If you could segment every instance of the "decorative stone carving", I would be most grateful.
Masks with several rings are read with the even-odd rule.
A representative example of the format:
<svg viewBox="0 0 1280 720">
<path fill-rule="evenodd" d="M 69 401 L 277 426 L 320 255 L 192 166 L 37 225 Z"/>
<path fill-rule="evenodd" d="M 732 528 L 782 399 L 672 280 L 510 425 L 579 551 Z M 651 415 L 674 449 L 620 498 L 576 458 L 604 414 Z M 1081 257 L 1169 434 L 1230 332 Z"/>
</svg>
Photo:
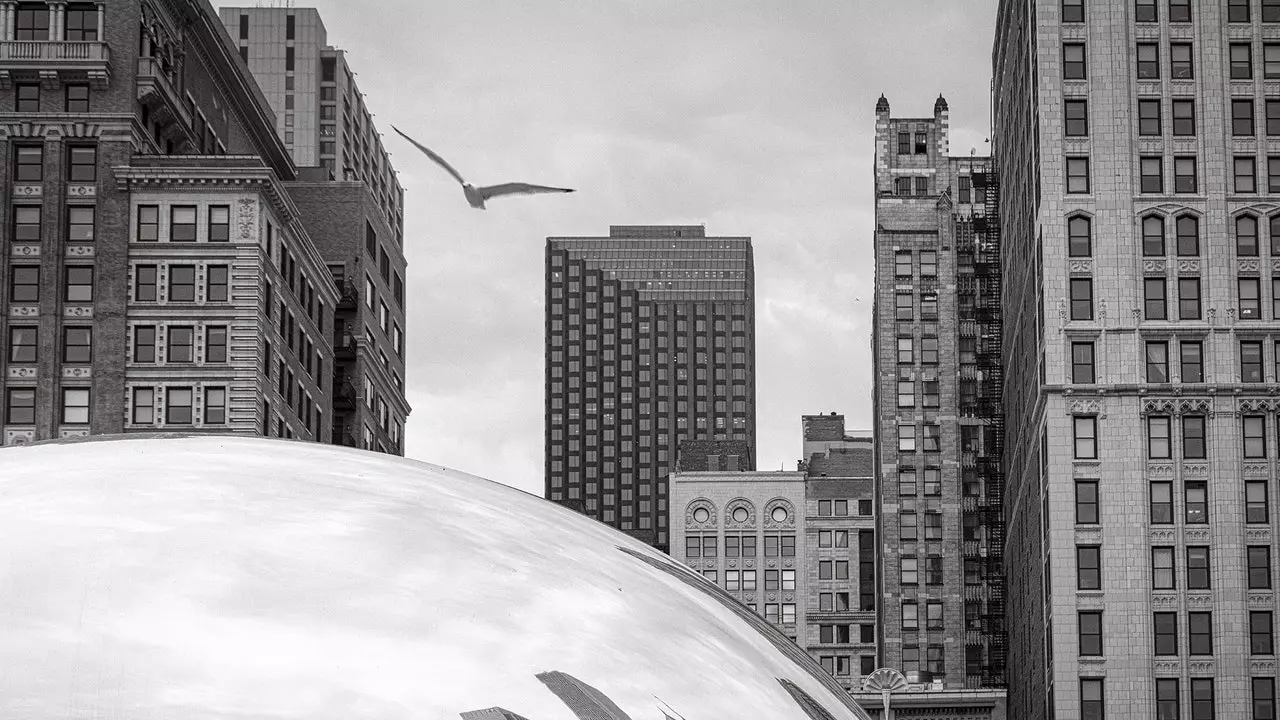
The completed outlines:
<svg viewBox="0 0 1280 720">
<path fill-rule="evenodd" d="M 237 225 L 239 232 L 240 240 L 255 242 L 257 241 L 255 230 L 257 225 L 255 201 L 251 198 L 241 198 L 238 202 L 238 216 Z"/>
<path fill-rule="evenodd" d="M 67 366 L 62 368 L 62 377 L 65 379 L 86 379 L 92 376 L 92 366 Z"/>
<path fill-rule="evenodd" d="M 1159 660 L 1154 663 L 1154 670 L 1157 675 L 1176 675 L 1180 674 L 1181 668 L 1181 663 L 1177 660 Z"/>
<path fill-rule="evenodd" d="M 13 185 L 13 197 L 21 199 L 33 199 L 42 197 L 42 185 L 36 184 Z"/>
<path fill-rule="evenodd" d="M 67 245 L 65 251 L 66 257 L 73 258 L 93 258 L 96 254 L 96 249 L 94 245 L 88 244 L 79 244 L 75 245 Z"/>
<path fill-rule="evenodd" d="M 1167 259 L 1143 259 L 1143 272 L 1149 274 L 1164 274 L 1167 270 Z"/>
<path fill-rule="evenodd" d="M 1247 598 L 1247 603 L 1249 607 L 1261 608 L 1268 609 L 1272 607 L 1274 603 L 1274 597 L 1268 593 L 1250 593 Z"/>
<path fill-rule="evenodd" d="M 34 441 L 35 429 L 6 429 L 4 437 L 4 446 L 14 446 L 25 445 Z"/>
<path fill-rule="evenodd" d="M 1259 272 L 1260 268 L 1260 262 L 1258 258 L 1240 258 L 1238 261 L 1238 271 L 1242 273 L 1250 273 L 1255 274 Z"/>
<path fill-rule="evenodd" d="M 1147 398 L 1143 400 L 1141 414 L 1170 415 L 1176 414 L 1177 410 L 1177 404 L 1175 400 L 1171 399 Z"/>
<path fill-rule="evenodd" d="M 1097 415 L 1100 417 L 1105 417 L 1105 407 L 1102 399 L 1078 399 L 1068 402 L 1067 415 Z"/>
<path fill-rule="evenodd" d="M 1191 674 L 1213 674 L 1215 665 L 1213 660 L 1202 660 L 1193 660 L 1188 663 L 1188 669 Z"/>
<path fill-rule="evenodd" d="M 39 306 L 14 305 L 10 307 L 10 317 L 27 318 L 39 317 Z"/>
<path fill-rule="evenodd" d="M 794 529 L 796 520 L 796 516 L 795 509 L 792 503 L 782 498 L 775 498 L 767 503 L 765 507 L 764 518 L 764 525 L 765 529 Z M 779 520 L 774 517 L 775 511 L 780 508 L 786 511 L 786 515 L 784 520 Z"/>
<path fill-rule="evenodd" d="M 1237 401 L 1237 414 L 1266 413 L 1274 411 L 1276 407 L 1276 403 L 1271 398 L 1239 398 Z"/>
<path fill-rule="evenodd" d="M 1201 264 L 1199 259 L 1180 259 L 1177 261 L 1179 273 L 1199 273 Z"/>
<path fill-rule="evenodd" d="M 1264 478 L 1269 476 L 1269 466 L 1264 463 L 1251 463 L 1243 465 L 1242 472 L 1245 477 L 1251 477 Z"/>
<path fill-rule="evenodd" d="M 64 317 L 70 318 L 85 319 L 94 317 L 94 308 L 90 305 L 84 306 L 64 306 Z"/>
<path fill-rule="evenodd" d="M 1172 529 L 1154 529 L 1149 532 L 1152 544 L 1168 544 L 1176 541 L 1176 532 Z"/>
<path fill-rule="evenodd" d="M 67 428 L 62 428 L 59 432 L 59 438 L 84 437 L 89 435 L 89 428 L 77 428 L 73 429 Z"/>
<path fill-rule="evenodd" d="M 1267 674 L 1274 673 L 1276 668 L 1276 664 L 1274 660 L 1250 660 L 1251 674 Z"/>
<path fill-rule="evenodd" d="M 686 509 L 686 528 L 693 530 L 713 530 L 717 528 L 716 507 L 709 499 L 700 497 L 690 502 Z"/>
<path fill-rule="evenodd" d="M 1269 543 L 1271 539 L 1271 533 L 1270 528 L 1247 528 L 1245 531 L 1245 538 L 1247 542 L 1254 543 Z"/>
<path fill-rule="evenodd" d="M 1183 472 L 1184 476 L 1207 476 L 1209 472 L 1208 464 L 1204 463 L 1184 463 L 1183 468 Z"/>
<path fill-rule="evenodd" d="M 85 198 L 91 198 L 96 197 L 96 186 L 91 184 L 67 184 L 66 191 L 68 197 Z"/>
<path fill-rule="evenodd" d="M 1184 537 L 1187 542 L 1208 542 L 1210 538 L 1210 534 L 1208 528 L 1186 528 L 1184 531 Z"/>
<path fill-rule="evenodd" d="M 41 246 L 28 244 L 14 244 L 10 246 L 10 254 L 13 257 L 28 258 L 38 258 L 41 254 Z"/>
<path fill-rule="evenodd" d="M 1151 603 L 1153 608 L 1171 608 L 1176 609 L 1178 605 L 1178 598 L 1174 595 L 1156 595 L 1152 597 Z"/>
<path fill-rule="evenodd" d="M 32 366 L 10 366 L 7 371 L 7 375 L 9 379 L 35 379 L 38 374 L 37 368 Z"/>
<path fill-rule="evenodd" d="M 1199 607 L 1197 608 L 1211 607 L 1213 603 L 1211 595 L 1191 594 L 1187 596 L 1187 605 L 1190 607 Z"/>
<path fill-rule="evenodd" d="M 725 511 L 725 527 L 730 529 L 751 528 L 756 526 L 757 519 L 754 505 L 744 498 L 737 498 L 727 503 Z M 741 509 L 746 512 L 746 518 L 742 520 L 736 519 L 742 515 Z"/>
<path fill-rule="evenodd" d="M 1273 257 L 1271 263 L 1272 261 L 1272 270 L 1273 274 L 1280 274 L 1280 257 Z"/>
</svg>

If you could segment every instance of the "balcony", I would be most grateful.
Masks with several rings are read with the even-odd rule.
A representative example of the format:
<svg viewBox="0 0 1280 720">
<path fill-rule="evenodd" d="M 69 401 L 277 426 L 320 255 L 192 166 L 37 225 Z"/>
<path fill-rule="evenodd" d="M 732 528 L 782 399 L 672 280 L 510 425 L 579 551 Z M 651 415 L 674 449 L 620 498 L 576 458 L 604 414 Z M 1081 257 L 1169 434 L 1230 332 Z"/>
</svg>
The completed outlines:
<svg viewBox="0 0 1280 720">
<path fill-rule="evenodd" d="M 0 88 L 9 89 L 15 81 L 38 79 L 48 87 L 55 90 L 62 82 L 81 82 L 87 80 L 97 89 L 108 87 L 111 73 L 110 52 L 106 42 L 88 41 L 25 41 L 8 40 L 0 42 Z"/>
<path fill-rule="evenodd" d="M 344 325 L 336 329 L 334 336 L 334 346 L 335 358 L 339 360 L 350 360 L 355 358 L 357 354 L 358 346 L 357 340 L 350 325 Z"/>
<path fill-rule="evenodd" d="M 359 304 L 359 290 L 354 282 L 347 280 L 339 284 L 340 298 L 335 309 L 338 311 L 348 311 L 357 309 Z"/>
<path fill-rule="evenodd" d="M 175 154 L 188 154 L 198 147 L 201 139 L 195 136 L 193 113 L 184 101 L 180 88 L 176 84 L 176 71 L 160 58 L 152 57 L 139 57 L 137 69 L 137 99 L 145 107 L 154 121 L 161 139 L 173 142 Z"/>
<path fill-rule="evenodd" d="M 345 380 L 335 382 L 333 390 L 333 403 L 335 410 L 349 410 L 356 408 L 357 400 L 355 390 L 351 383 Z"/>
<path fill-rule="evenodd" d="M 335 423 L 332 427 L 332 433 L 331 444 L 349 447 L 360 447 L 356 437 L 352 429 L 349 425 Z"/>
</svg>

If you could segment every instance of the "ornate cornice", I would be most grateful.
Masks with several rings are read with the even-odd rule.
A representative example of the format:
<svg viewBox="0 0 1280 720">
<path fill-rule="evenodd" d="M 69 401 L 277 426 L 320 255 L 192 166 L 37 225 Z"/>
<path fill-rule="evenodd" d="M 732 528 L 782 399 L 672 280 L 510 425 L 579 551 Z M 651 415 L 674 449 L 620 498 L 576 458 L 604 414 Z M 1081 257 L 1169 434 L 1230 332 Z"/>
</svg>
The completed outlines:
<svg viewBox="0 0 1280 720">
<path fill-rule="evenodd" d="M 1211 398 L 1153 398 L 1149 397 L 1143 399 L 1140 414 L 1145 415 L 1204 415 L 1209 418 L 1214 417 L 1215 413 Z"/>
</svg>

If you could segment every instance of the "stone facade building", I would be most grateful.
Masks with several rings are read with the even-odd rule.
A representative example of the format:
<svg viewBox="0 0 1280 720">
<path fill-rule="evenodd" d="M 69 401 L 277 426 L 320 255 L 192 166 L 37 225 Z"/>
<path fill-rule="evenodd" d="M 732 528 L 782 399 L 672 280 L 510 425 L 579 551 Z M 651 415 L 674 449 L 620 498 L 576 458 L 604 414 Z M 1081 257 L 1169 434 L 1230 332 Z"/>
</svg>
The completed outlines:
<svg viewBox="0 0 1280 720">
<path fill-rule="evenodd" d="M 876 507 L 881 553 L 880 595 L 887 605 L 879 613 L 882 666 L 900 670 L 911 683 L 939 684 L 946 689 L 1001 687 L 1004 681 L 1004 591 L 1001 451 L 1002 433 L 998 242 L 986 220 L 995 197 L 985 181 L 988 162 L 983 156 L 953 157 L 949 154 L 949 109 L 940 96 L 930 118 L 891 118 L 889 103 L 882 95 L 876 107 L 876 293 L 873 330 L 877 471 Z"/>
<path fill-rule="evenodd" d="M 1000 3 L 994 52 L 993 153 L 1001 197 L 999 217 L 1007 277 L 1004 294 L 1008 484 L 1007 490 L 1011 716 L 1024 719 L 1119 717 L 1139 707 L 1158 717 L 1276 718 L 1275 596 L 1277 373 L 1280 332 L 1280 66 L 1280 5 L 1270 0 L 1114 3 L 1038 0 Z"/>
</svg>

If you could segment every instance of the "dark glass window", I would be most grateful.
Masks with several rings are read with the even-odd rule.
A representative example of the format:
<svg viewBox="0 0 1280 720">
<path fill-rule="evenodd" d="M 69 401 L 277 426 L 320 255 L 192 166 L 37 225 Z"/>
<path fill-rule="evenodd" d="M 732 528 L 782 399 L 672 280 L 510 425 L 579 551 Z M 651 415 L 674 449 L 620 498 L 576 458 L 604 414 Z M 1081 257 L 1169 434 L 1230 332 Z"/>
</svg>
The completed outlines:
<svg viewBox="0 0 1280 720">
<path fill-rule="evenodd" d="M 1165 383 L 1169 381 L 1168 347 L 1166 341 L 1147 341 L 1146 346 L 1146 383 Z"/>
<path fill-rule="evenodd" d="M 1086 68 L 1085 45 L 1081 43 L 1063 43 L 1063 79 L 1086 79 Z"/>
<path fill-rule="evenodd" d="M 1177 613 L 1169 612 L 1156 612 L 1153 617 L 1154 625 L 1154 639 L 1155 643 L 1154 654 L 1158 656 L 1173 655 L 1178 654 L 1177 629 Z"/>
<path fill-rule="evenodd" d="M 1080 678 L 1080 694 L 1081 720 L 1105 720 L 1104 679 L 1100 678 Z"/>
<path fill-rule="evenodd" d="M 133 338 L 134 342 L 132 360 L 136 363 L 156 363 L 156 325 L 134 326 Z"/>
<path fill-rule="evenodd" d="M 1232 134 L 1236 136 L 1251 136 L 1255 134 L 1254 119 L 1254 103 L 1252 99 L 1231 99 L 1232 123 Z"/>
<path fill-rule="evenodd" d="M 92 362 L 92 330 L 88 327 L 63 327 L 63 363 L 69 363 L 86 364 Z"/>
<path fill-rule="evenodd" d="M 1196 132 L 1195 111 L 1195 99 L 1174 99 L 1172 102 L 1173 136 L 1194 136 Z"/>
<path fill-rule="evenodd" d="M 1187 571 L 1187 589 L 1210 589 L 1211 585 L 1210 570 L 1210 559 L 1209 548 L 1205 546 L 1190 546 L 1186 548 Z"/>
<path fill-rule="evenodd" d="M 1254 611 L 1249 613 L 1250 635 L 1250 655 L 1274 655 L 1273 613 L 1268 611 Z"/>
<path fill-rule="evenodd" d="M 1063 0 L 1062 5 L 1062 22 L 1084 22 L 1084 0 Z"/>
<path fill-rule="evenodd" d="M 158 206 L 152 205 L 143 205 L 137 207 L 137 231 L 136 240 L 140 242 L 154 242 L 158 240 L 159 221 L 158 216 Z"/>
<path fill-rule="evenodd" d="M 1163 167 L 1162 158 L 1158 156 L 1145 156 L 1140 158 L 1140 193 L 1163 193 Z"/>
<path fill-rule="evenodd" d="M 38 205 L 14 205 L 13 210 L 13 219 L 11 231 L 11 237 L 14 242 L 39 243 L 41 239 L 42 208 Z"/>
<path fill-rule="evenodd" d="M 1136 22 L 1154 22 L 1158 21 L 1157 0 L 1135 0 L 1135 13 L 1134 17 Z"/>
<path fill-rule="evenodd" d="M 1188 156 L 1174 157 L 1174 193 L 1196 193 L 1198 189 L 1196 158 Z"/>
<path fill-rule="evenodd" d="M 229 206 L 223 205 L 215 205 L 209 207 L 209 242 L 225 242 L 229 241 L 229 216 L 230 210 Z"/>
<path fill-rule="evenodd" d="M 72 41 L 98 41 L 98 9 L 95 3 L 72 3 L 67 5 L 65 12 L 65 40 Z"/>
<path fill-rule="evenodd" d="M 1080 611 L 1078 615 L 1079 629 L 1079 655 L 1084 656 L 1103 656 L 1102 611 Z"/>
<path fill-rule="evenodd" d="M 196 238 L 196 226 L 197 210 L 195 206 L 176 206 L 171 206 L 170 242 L 194 242 Z"/>
<path fill-rule="evenodd" d="M 1251 156 L 1233 158 L 1234 182 L 1234 192 L 1241 194 L 1252 194 L 1257 192 L 1256 175 L 1256 159 Z"/>
<path fill-rule="evenodd" d="M 190 265 L 175 265 L 169 267 L 169 289 L 168 300 L 172 302 L 195 302 L 195 267 Z"/>
<path fill-rule="evenodd" d="M 1246 23 L 1251 21 L 1250 10 L 1250 0 L 1228 0 L 1228 22 L 1242 22 Z"/>
<path fill-rule="evenodd" d="M 1085 590 L 1096 590 L 1101 589 L 1101 571 L 1100 546 L 1077 546 L 1077 567 L 1078 589 Z"/>
<path fill-rule="evenodd" d="M 10 363 L 36 363 L 38 358 L 38 328 L 34 327 L 16 326 L 11 326 L 9 332 L 9 349 L 8 358 Z"/>
<path fill-rule="evenodd" d="M 1069 257 L 1091 257 L 1091 221 L 1088 217 L 1080 216 L 1074 216 L 1068 220 L 1069 242 Z"/>
<path fill-rule="evenodd" d="M 15 111 L 20 113 L 25 112 L 39 112 L 40 108 L 40 85 L 36 83 L 17 83 L 15 86 Z"/>
<path fill-rule="evenodd" d="M 85 304 L 93 302 L 94 266 L 78 266 L 66 266 L 65 273 L 65 302 L 70 303 L 76 303 Z"/>
<path fill-rule="evenodd" d="M 1064 103 L 1065 127 L 1065 135 L 1079 137 L 1088 136 L 1088 105 L 1087 100 L 1079 99 L 1066 99 Z"/>
<path fill-rule="evenodd" d="M 97 159 L 95 146 L 70 146 L 68 149 L 69 153 L 68 168 L 68 181 L 76 183 L 91 183 L 96 181 Z"/>
<path fill-rule="evenodd" d="M 1141 79 L 1156 79 L 1160 77 L 1160 70 L 1158 45 L 1154 43 L 1138 43 L 1137 48 L 1137 77 Z"/>
<path fill-rule="evenodd" d="M 165 423 L 171 425 L 188 425 L 193 423 L 193 390 L 189 387 L 169 387 L 166 391 Z"/>
<path fill-rule="evenodd" d="M 1171 75 L 1174 79 L 1190 79 L 1194 77 L 1194 55 L 1192 43 L 1170 43 Z"/>
<path fill-rule="evenodd" d="M 1182 341 L 1180 345 L 1180 371 L 1181 381 L 1185 383 L 1198 383 L 1203 382 L 1203 361 L 1202 344 L 1198 341 Z"/>
<path fill-rule="evenodd" d="M 1175 220 L 1176 240 L 1176 248 L 1178 256 L 1199 256 L 1199 236 L 1198 232 L 1199 226 L 1198 219 L 1191 215 L 1182 215 Z"/>
<path fill-rule="evenodd" d="M 19 41 L 28 40 L 46 41 L 51 39 L 49 34 L 51 7 L 43 2 L 37 3 L 21 3 L 16 6 L 15 39 Z"/>
<path fill-rule="evenodd" d="M 1142 225 L 1142 244 L 1144 256 L 1161 256 L 1165 254 L 1164 235 L 1164 221 L 1161 217 L 1153 215 L 1143 218 Z"/>
<path fill-rule="evenodd" d="M 1191 22 L 1191 0 L 1169 0 L 1169 22 Z"/>
<path fill-rule="evenodd" d="M 1146 136 L 1158 136 L 1162 134 L 1161 110 L 1161 101 L 1157 99 L 1140 99 L 1138 103 L 1139 135 Z"/>
<path fill-rule="evenodd" d="M 93 242 L 95 235 L 95 206 L 90 205 L 86 206 L 71 206 L 67 208 L 67 238 L 69 242 Z"/>
<path fill-rule="evenodd" d="M 1241 382 L 1252 383 L 1264 382 L 1262 345 L 1261 341 L 1240 341 L 1240 358 Z"/>
<path fill-rule="evenodd" d="M 1178 282 L 1179 290 L 1179 318 L 1183 320 L 1197 320 L 1201 318 L 1200 299 L 1200 278 L 1179 278 Z"/>
<path fill-rule="evenodd" d="M 43 178 L 43 147 L 39 145 L 20 145 L 15 148 L 15 166 L 14 181 L 20 183 L 40 183 Z"/>
<path fill-rule="evenodd" d="M 1072 278 L 1070 282 L 1070 299 L 1071 307 L 1070 320 L 1093 320 L 1092 293 L 1092 280 L 1085 278 Z"/>
<path fill-rule="evenodd" d="M 1172 483 L 1160 481 L 1150 483 L 1150 512 L 1152 524 L 1171 524 L 1173 520 L 1173 506 Z"/>
<path fill-rule="evenodd" d="M 1092 342 L 1073 342 L 1071 346 L 1072 354 L 1072 382 L 1080 384 L 1090 384 L 1095 382 L 1094 346 Z"/>
<path fill-rule="evenodd" d="M 1180 716 L 1178 679 L 1168 678 L 1156 678 L 1155 683 L 1156 696 L 1155 711 L 1155 717 L 1161 720 L 1177 720 Z"/>
<path fill-rule="evenodd" d="M 1095 524 L 1099 523 L 1098 480 L 1078 480 L 1075 484 L 1076 495 L 1075 499 L 1076 517 L 1076 524 Z"/>
<path fill-rule="evenodd" d="M 1248 589 L 1271 589 L 1271 573 L 1270 546 L 1248 546 L 1247 551 L 1248 575 Z"/>
<path fill-rule="evenodd" d="M 1252 58 L 1251 45 L 1247 43 L 1232 43 L 1229 48 L 1230 60 L 1230 79 L 1252 79 Z"/>
</svg>

